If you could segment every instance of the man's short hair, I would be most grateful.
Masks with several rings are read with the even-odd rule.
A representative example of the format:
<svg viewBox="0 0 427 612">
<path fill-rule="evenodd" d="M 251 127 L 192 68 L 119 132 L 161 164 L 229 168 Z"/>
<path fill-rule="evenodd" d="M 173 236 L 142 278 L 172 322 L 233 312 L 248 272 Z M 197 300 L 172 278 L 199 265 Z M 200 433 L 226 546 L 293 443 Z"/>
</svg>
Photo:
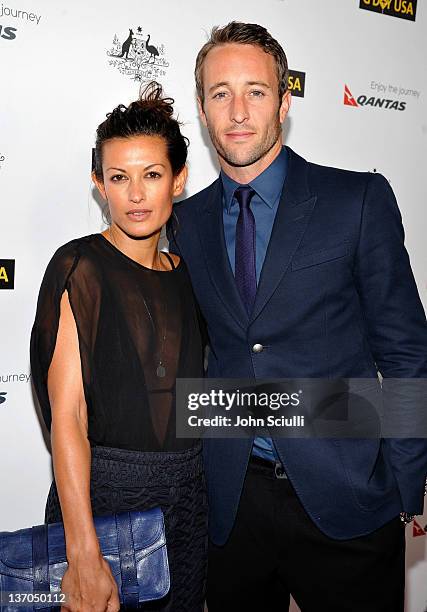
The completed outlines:
<svg viewBox="0 0 427 612">
<path fill-rule="evenodd" d="M 209 40 L 205 44 L 200 50 L 196 59 L 195 74 L 197 93 L 203 106 L 204 101 L 203 80 L 202 74 L 204 61 L 209 52 L 216 46 L 232 43 L 254 45 L 259 47 L 265 52 L 274 57 L 276 64 L 278 83 L 279 100 L 288 89 L 288 81 L 289 73 L 288 64 L 285 52 L 279 42 L 271 36 L 267 29 L 262 26 L 255 24 L 232 21 L 228 24 L 222 27 L 216 26 L 212 29 Z"/>
</svg>

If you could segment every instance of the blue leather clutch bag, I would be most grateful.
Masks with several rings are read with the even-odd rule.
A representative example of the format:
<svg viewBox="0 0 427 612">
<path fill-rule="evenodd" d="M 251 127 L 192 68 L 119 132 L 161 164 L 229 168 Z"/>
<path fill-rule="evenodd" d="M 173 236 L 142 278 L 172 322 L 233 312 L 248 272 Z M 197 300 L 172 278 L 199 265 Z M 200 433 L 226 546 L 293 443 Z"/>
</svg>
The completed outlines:
<svg viewBox="0 0 427 612">
<path fill-rule="evenodd" d="M 144 511 L 134 511 L 93 518 L 102 553 L 108 562 L 119 589 L 120 602 L 126 606 L 137 607 L 139 603 L 162 598 L 168 593 L 170 586 L 170 579 L 166 545 L 163 511 L 159 507 Z M 0 593 L 2 597 L 0 608 L 3 612 L 43 609 L 61 605 L 60 594 L 61 581 L 67 567 L 64 530 L 62 522 L 41 525 L 12 532 L 0 532 Z M 12 592 L 20 594 L 18 600 L 13 596 Z"/>
</svg>

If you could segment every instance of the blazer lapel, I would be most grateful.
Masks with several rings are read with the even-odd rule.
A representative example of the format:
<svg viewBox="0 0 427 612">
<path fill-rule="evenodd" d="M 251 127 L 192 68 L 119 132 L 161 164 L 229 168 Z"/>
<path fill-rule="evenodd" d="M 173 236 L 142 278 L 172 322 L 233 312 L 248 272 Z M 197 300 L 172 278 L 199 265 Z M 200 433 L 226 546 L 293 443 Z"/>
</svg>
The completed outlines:
<svg viewBox="0 0 427 612">
<path fill-rule="evenodd" d="M 316 196 L 310 192 L 308 181 L 308 163 L 288 147 L 289 162 L 287 175 L 275 219 L 261 274 L 253 310 L 250 319 L 250 323 L 257 318 L 276 289 L 287 269 L 305 231 L 316 202 Z"/>
<path fill-rule="evenodd" d="M 222 201 L 222 187 L 221 180 L 217 179 L 213 185 L 209 195 L 204 204 L 198 208 L 199 219 L 198 228 L 207 268 L 213 284 L 224 305 L 239 326 L 246 330 L 249 318 L 239 294 L 229 260 L 224 235 Z"/>
</svg>

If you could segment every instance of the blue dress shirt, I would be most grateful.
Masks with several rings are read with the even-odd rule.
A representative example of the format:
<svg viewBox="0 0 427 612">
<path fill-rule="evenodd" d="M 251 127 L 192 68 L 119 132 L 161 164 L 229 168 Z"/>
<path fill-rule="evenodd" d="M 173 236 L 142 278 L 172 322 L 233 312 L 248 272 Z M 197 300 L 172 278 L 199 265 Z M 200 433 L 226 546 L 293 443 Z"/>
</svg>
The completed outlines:
<svg viewBox="0 0 427 612">
<path fill-rule="evenodd" d="M 255 194 L 252 198 L 250 206 L 255 219 L 256 229 L 256 272 L 258 283 L 270 238 L 273 225 L 287 172 L 288 155 L 284 146 L 281 152 L 268 167 L 249 184 L 254 189 Z M 235 270 L 235 245 L 236 225 L 240 210 L 237 201 L 234 197 L 234 192 L 241 185 L 221 171 L 221 177 L 223 188 L 223 222 L 226 247 L 233 274 Z M 278 458 L 271 438 L 255 437 L 252 454 L 273 461 Z"/>
</svg>

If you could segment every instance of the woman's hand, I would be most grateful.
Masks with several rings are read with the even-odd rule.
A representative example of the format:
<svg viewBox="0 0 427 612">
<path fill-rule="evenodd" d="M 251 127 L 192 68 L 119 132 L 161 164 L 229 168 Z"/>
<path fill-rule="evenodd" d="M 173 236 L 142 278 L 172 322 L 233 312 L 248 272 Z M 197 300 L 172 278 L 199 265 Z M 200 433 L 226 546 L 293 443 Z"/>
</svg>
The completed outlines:
<svg viewBox="0 0 427 612">
<path fill-rule="evenodd" d="M 101 554 L 89 555 L 83 553 L 69 561 L 68 568 L 63 577 L 60 590 L 66 595 L 66 603 L 61 607 L 61 611 L 66 610 L 72 612 L 119 612 L 120 606 L 118 588 L 108 563 Z"/>
</svg>

